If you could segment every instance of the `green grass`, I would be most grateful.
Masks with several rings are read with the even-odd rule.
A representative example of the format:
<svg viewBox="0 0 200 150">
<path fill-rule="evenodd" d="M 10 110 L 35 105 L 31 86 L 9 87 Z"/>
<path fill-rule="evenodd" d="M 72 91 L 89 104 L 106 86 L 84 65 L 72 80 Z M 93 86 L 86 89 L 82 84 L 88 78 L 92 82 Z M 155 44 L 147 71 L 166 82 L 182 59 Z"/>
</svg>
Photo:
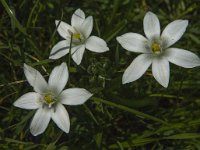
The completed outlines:
<svg viewBox="0 0 200 150">
<path fill-rule="evenodd" d="M 162 29 L 170 22 L 177 19 L 189 19 L 189 25 L 183 37 L 173 47 L 188 49 L 200 56 L 200 0 L 128 0 L 90 0 L 84 1 L 72 0 L 68 1 L 38 0 L 21 0 L 15 1 L 9 0 L 1 0 L 0 9 L 0 120 L 0 150 L 30 150 L 34 149 L 55 150 L 133 150 L 200 150 L 200 73 L 199 68 L 186 69 L 170 64 L 170 83 L 168 88 L 164 88 L 156 82 L 152 75 L 150 70 L 142 77 L 138 80 L 129 84 L 122 85 L 121 77 L 124 71 L 131 62 L 138 54 L 130 53 L 117 44 L 116 37 L 128 32 L 134 32 L 143 34 L 143 18 L 146 12 L 149 10 L 157 14 L 160 20 Z M 51 121 L 46 131 L 39 136 L 35 137 L 30 134 L 29 127 L 34 111 L 29 111 L 17 108 L 13 106 L 14 101 L 19 97 L 32 89 L 27 82 L 23 73 L 23 63 L 26 63 L 36 68 L 47 78 L 52 69 L 62 62 L 67 62 L 70 72 L 70 76 L 67 87 L 80 87 L 85 88 L 95 95 L 83 105 L 66 107 L 70 115 L 71 127 L 69 135 L 64 133 Z M 62 39 L 56 31 L 55 20 L 60 19 L 66 22 L 70 23 L 71 16 L 77 8 L 81 8 L 85 12 L 87 16 L 92 15 L 94 18 L 94 28 L 92 34 L 99 36 L 107 41 L 110 51 L 105 53 L 97 54 L 86 50 L 84 57 L 79 67 L 72 60 L 69 67 L 69 55 L 54 61 L 48 59 L 51 49 L 56 43 Z"/>
</svg>

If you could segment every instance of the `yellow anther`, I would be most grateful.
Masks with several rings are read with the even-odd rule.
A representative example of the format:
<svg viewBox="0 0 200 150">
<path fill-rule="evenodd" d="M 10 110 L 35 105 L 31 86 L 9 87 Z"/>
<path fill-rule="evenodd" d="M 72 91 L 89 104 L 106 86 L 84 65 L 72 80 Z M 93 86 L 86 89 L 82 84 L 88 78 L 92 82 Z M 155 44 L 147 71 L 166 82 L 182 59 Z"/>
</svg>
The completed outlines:
<svg viewBox="0 0 200 150">
<path fill-rule="evenodd" d="M 52 104 L 54 101 L 53 97 L 50 95 L 46 95 L 45 94 L 44 99 L 47 104 Z"/>
<path fill-rule="evenodd" d="M 161 47 L 159 43 L 154 42 L 153 44 L 152 42 L 151 48 L 153 52 L 153 53 L 158 54 L 161 52 Z"/>
<path fill-rule="evenodd" d="M 79 33 L 73 33 L 73 38 L 76 39 L 81 40 L 81 34 Z"/>
</svg>

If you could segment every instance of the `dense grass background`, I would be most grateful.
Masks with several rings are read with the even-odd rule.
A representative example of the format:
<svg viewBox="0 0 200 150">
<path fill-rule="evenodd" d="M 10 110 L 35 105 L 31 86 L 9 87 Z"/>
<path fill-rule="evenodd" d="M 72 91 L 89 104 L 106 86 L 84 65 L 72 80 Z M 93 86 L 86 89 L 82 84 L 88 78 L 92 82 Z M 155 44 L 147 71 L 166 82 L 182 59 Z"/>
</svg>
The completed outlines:
<svg viewBox="0 0 200 150">
<path fill-rule="evenodd" d="M 0 9 L 0 150 L 30 150 L 34 149 L 59 150 L 106 150 L 110 149 L 123 150 L 131 150 L 135 149 L 142 150 L 200 150 L 200 68 L 184 69 L 171 64 L 170 83 L 168 88 L 164 88 L 156 82 L 152 75 L 150 70 L 141 78 L 135 82 L 124 85 L 121 84 L 121 78 L 124 71 L 137 54 L 128 52 L 116 43 L 116 36 L 129 32 L 134 32 L 143 34 L 143 18 L 145 14 L 149 10 L 157 14 L 160 20 L 162 29 L 169 23 L 176 19 L 189 19 L 189 25 L 186 32 L 179 42 L 174 45 L 175 47 L 187 49 L 195 53 L 200 57 L 200 0 L 194 0 L 91 0 L 82 1 L 76 0 L 59 0 L 61 1 L 48 0 L 44 1 L 40 0 L 1 0 Z M 27 83 L 24 76 L 22 67 L 24 62 L 36 68 L 47 78 L 52 69 L 63 61 L 67 63 L 70 70 L 70 79 L 66 87 L 82 87 L 94 93 L 94 97 L 89 100 L 84 105 L 71 107 L 66 107 L 69 113 L 71 121 L 71 129 L 69 134 L 63 133 L 52 121 L 45 132 L 39 136 L 35 137 L 30 134 L 29 127 L 34 111 L 29 111 L 20 109 L 13 106 L 13 102 L 19 97 L 28 91 L 32 91 L 32 87 Z M 71 16 L 77 8 L 81 8 L 85 12 L 87 16 L 92 15 L 94 18 L 94 28 L 92 34 L 99 36 L 106 40 L 110 49 L 109 52 L 98 54 L 86 51 L 80 66 L 75 65 L 73 61 L 69 62 L 68 55 L 59 60 L 53 61 L 48 59 L 50 51 L 53 45 L 62 39 L 56 32 L 55 19 L 61 19 L 66 22 L 70 23 Z"/>
</svg>

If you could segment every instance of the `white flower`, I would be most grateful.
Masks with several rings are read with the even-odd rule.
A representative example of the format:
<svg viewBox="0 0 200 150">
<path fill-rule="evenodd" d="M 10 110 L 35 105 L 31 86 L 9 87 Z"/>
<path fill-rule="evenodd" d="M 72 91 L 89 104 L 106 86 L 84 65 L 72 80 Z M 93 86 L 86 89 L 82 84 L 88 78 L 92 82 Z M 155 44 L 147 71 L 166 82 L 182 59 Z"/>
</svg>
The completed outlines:
<svg viewBox="0 0 200 150">
<path fill-rule="evenodd" d="M 54 68 L 50 75 L 49 79 L 47 83 L 41 74 L 36 70 L 28 65 L 24 64 L 24 72 L 27 79 L 30 85 L 33 86 L 35 92 L 30 92 L 25 94 L 15 101 L 14 106 L 25 109 L 37 109 L 30 126 L 30 130 L 33 135 L 36 136 L 44 132 L 48 125 L 51 118 L 57 125 L 60 129 L 67 133 L 69 132 L 70 126 L 70 122 L 68 113 L 63 105 L 63 104 L 70 105 L 79 105 L 84 103 L 88 99 L 93 95 L 86 90 L 81 88 L 73 88 L 67 89 L 63 91 L 64 88 L 68 80 L 68 71 L 66 63 L 62 63 L 62 64 Z"/>
<path fill-rule="evenodd" d="M 168 24 L 160 36 L 160 23 L 156 15 L 151 12 L 147 12 L 145 16 L 143 21 L 144 31 L 147 38 L 139 34 L 135 33 L 127 33 L 119 37 L 117 37 L 117 41 L 121 44 L 121 46 L 129 51 L 134 52 L 143 53 L 134 59 L 130 65 L 125 71 L 123 75 L 123 79 L 122 80 L 123 84 L 131 82 L 136 80 L 142 76 L 152 63 L 152 73 L 154 77 L 162 86 L 167 87 L 169 82 L 170 71 L 169 66 L 169 62 L 173 63 L 179 66 L 186 68 L 192 68 L 200 65 L 200 60 L 198 56 L 193 53 L 186 50 L 181 49 L 177 48 L 168 48 L 172 45 L 179 40 L 185 31 L 188 24 L 188 20 L 176 20 Z"/>
<path fill-rule="evenodd" d="M 65 39 L 57 43 L 52 49 L 49 58 L 52 59 L 57 59 L 69 53 L 70 47 L 70 42 L 71 44 L 71 52 L 72 58 L 78 66 L 80 64 L 85 50 L 85 48 L 91 51 L 99 53 L 104 52 L 109 50 L 105 41 L 102 39 L 96 36 L 90 36 L 91 33 L 93 28 L 93 20 L 92 16 L 85 18 L 85 16 L 84 12 L 80 9 L 79 9 L 75 11 L 75 12 L 72 16 L 71 21 L 71 25 L 68 24 L 64 22 L 56 20 L 56 24 L 58 33 Z"/>
</svg>

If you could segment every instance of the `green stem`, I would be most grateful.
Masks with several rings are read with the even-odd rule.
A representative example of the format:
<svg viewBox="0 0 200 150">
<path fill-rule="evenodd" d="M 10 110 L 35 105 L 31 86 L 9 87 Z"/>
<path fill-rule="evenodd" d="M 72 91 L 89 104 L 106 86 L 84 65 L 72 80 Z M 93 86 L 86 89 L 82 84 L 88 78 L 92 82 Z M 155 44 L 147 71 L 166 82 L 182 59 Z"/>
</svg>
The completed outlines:
<svg viewBox="0 0 200 150">
<path fill-rule="evenodd" d="M 90 98 L 95 101 L 97 101 L 105 104 L 108 105 L 115 107 L 120 109 L 131 113 L 139 117 L 144 118 L 155 121 L 160 123 L 165 124 L 167 125 L 168 123 L 160 119 L 150 115 L 144 113 L 136 110 L 132 108 L 129 108 L 129 107 L 114 103 L 110 101 L 104 100 L 100 98 L 94 97 Z"/>
</svg>

